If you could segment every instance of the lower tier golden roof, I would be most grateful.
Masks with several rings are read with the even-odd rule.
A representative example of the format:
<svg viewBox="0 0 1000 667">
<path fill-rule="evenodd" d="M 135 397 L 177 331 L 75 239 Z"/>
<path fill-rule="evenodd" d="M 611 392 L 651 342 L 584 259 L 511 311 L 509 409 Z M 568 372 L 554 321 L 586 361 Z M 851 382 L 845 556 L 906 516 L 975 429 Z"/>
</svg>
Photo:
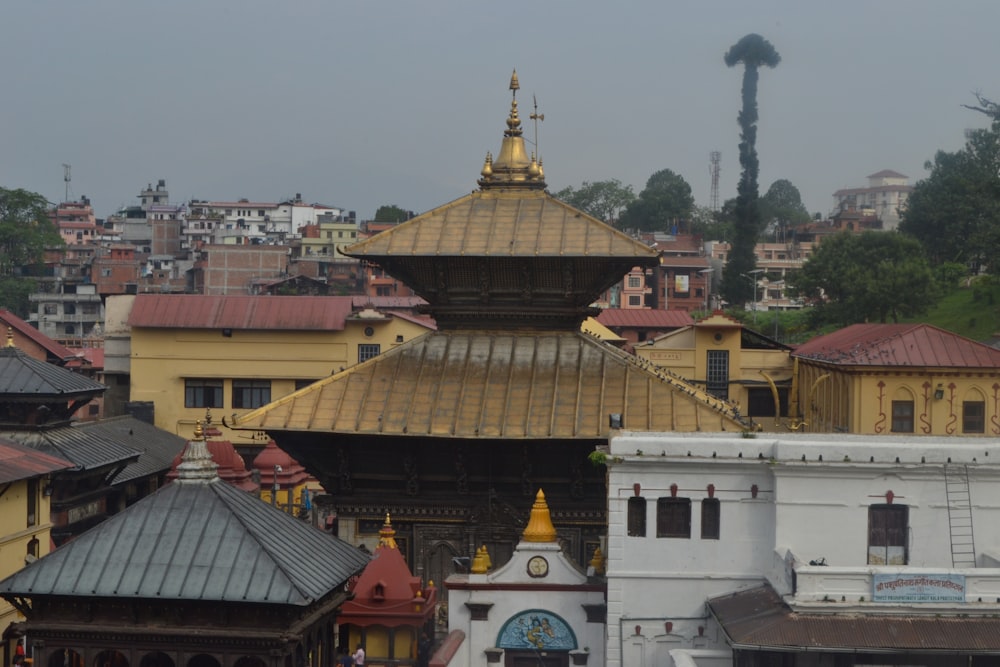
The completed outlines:
<svg viewBox="0 0 1000 667">
<path fill-rule="evenodd" d="M 246 430 L 293 431 L 496 439 L 603 438 L 609 434 L 609 414 L 622 415 L 622 426 L 631 430 L 678 431 L 733 431 L 747 428 L 732 406 L 683 381 L 580 332 L 502 332 L 474 330 L 429 333 L 370 360 L 329 377 L 253 411 L 234 417 L 233 427 Z"/>
</svg>

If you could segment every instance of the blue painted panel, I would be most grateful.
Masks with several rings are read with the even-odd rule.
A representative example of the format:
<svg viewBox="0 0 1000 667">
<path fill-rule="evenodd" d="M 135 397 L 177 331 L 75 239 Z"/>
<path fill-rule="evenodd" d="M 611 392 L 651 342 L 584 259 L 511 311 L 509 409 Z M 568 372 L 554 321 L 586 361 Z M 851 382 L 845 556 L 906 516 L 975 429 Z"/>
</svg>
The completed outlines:
<svg viewBox="0 0 1000 667">
<path fill-rule="evenodd" d="M 501 629 L 497 641 L 497 647 L 505 649 L 552 650 L 573 650 L 577 648 L 577 641 L 571 628 L 561 617 L 547 610 L 534 609 L 521 612 L 508 620 Z"/>
</svg>

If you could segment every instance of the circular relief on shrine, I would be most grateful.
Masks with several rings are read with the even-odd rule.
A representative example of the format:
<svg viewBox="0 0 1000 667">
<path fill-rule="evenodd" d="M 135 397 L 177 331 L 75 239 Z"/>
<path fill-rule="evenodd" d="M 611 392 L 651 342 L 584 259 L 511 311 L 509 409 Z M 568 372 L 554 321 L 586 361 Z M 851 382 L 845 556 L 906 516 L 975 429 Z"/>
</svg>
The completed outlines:
<svg viewBox="0 0 1000 667">
<path fill-rule="evenodd" d="M 374 328 L 369 326 L 364 329 L 364 335 L 367 337 L 372 337 L 374 334 Z"/>
<path fill-rule="evenodd" d="M 541 556 L 533 556 L 527 563 L 527 572 L 529 576 L 536 578 L 545 577 L 548 573 L 549 565 L 546 559 Z"/>
</svg>

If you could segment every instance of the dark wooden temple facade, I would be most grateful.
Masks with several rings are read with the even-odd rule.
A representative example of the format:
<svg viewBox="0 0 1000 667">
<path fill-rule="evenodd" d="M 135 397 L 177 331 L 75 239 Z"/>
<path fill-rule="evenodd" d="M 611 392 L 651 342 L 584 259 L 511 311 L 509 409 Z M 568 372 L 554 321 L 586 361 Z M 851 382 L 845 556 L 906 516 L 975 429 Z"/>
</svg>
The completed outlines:
<svg viewBox="0 0 1000 667">
<path fill-rule="evenodd" d="M 516 74 L 511 79 L 512 101 L 499 154 L 487 154 L 476 191 L 346 249 L 346 254 L 377 265 L 404 282 L 428 303 L 425 310 L 435 318 L 439 329 L 233 420 L 236 428 L 265 431 L 316 476 L 330 495 L 320 511 L 336 516 L 337 531 L 346 541 L 375 543 L 385 512 L 392 514 L 397 542 L 418 575 L 441 582 L 485 544 L 497 566 L 513 553 L 538 488 L 543 486 L 565 551 L 584 564 L 607 530 L 605 473 L 598 452 L 612 428 L 684 431 L 744 430 L 746 426 L 731 406 L 580 331 L 582 321 L 597 312 L 590 304 L 634 266 L 656 266 L 657 252 L 547 193 L 541 160 L 526 152 L 516 97 L 519 86 Z"/>
</svg>

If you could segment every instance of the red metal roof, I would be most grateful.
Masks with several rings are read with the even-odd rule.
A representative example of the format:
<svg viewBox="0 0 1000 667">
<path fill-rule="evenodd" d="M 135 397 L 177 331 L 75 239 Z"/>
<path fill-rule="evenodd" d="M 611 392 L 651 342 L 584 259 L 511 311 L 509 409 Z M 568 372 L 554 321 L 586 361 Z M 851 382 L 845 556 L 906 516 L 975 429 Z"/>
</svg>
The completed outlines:
<svg viewBox="0 0 1000 667">
<path fill-rule="evenodd" d="M 0 439 L 0 484 L 37 477 L 56 471 L 77 467 L 73 463 L 41 452 L 33 448 L 21 445 L 7 439 Z"/>
<path fill-rule="evenodd" d="M 635 327 L 665 329 L 673 329 L 691 325 L 695 322 L 687 311 L 677 310 L 647 309 L 604 309 L 597 318 L 601 324 L 610 328 L 619 327 Z"/>
<path fill-rule="evenodd" d="M 68 348 L 58 343 L 22 319 L 6 309 L 0 309 L 0 321 L 36 343 L 52 356 L 63 361 L 75 358 L 75 353 Z"/>
<path fill-rule="evenodd" d="M 988 346 L 928 324 L 855 324 L 830 334 L 817 337 L 797 347 L 793 356 L 847 366 L 901 366 L 1000 369 L 1000 351 Z"/>
<path fill-rule="evenodd" d="M 230 296 L 141 294 L 136 297 L 129 319 L 129 325 L 133 327 L 166 328 L 265 330 L 318 330 L 323 331 L 342 330 L 352 310 L 352 297 L 346 296 Z"/>
<path fill-rule="evenodd" d="M 898 172 L 889 169 L 885 169 L 877 172 L 868 176 L 869 179 L 874 178 L 883 178 L 887 177 L 898 178 L 908 178 L 907 176 Z"/>
</svg>

